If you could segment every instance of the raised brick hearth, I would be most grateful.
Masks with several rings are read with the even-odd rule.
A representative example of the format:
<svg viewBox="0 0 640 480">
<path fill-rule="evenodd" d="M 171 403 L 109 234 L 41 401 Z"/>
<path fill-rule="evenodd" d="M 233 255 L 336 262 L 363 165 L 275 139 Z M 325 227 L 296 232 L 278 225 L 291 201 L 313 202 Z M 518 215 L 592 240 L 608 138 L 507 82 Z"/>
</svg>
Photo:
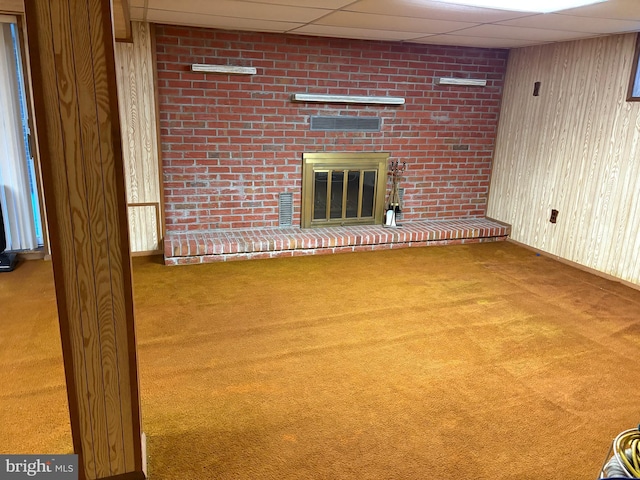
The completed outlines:
<svg viewBox="0 0 640 480">
<path fill-rule="evenodd" d="M 346 252 L 380 250 L 384 249 L 506 240 L 510 232 L 510 226 L 490 219 L 465 219 L 459 220 L 421 221 L 408 223 L 398 228 L 387 228 L 380 226 L 360 226 L 302 229 L 294 227 L 241 230 L 237 229 L 202 232 L 179 233 L 175 232 L 168 233 L 165 239 L 165 264 L 170 265 L 189 264 L 276 257 L 327 254 Z"/>
</svg>

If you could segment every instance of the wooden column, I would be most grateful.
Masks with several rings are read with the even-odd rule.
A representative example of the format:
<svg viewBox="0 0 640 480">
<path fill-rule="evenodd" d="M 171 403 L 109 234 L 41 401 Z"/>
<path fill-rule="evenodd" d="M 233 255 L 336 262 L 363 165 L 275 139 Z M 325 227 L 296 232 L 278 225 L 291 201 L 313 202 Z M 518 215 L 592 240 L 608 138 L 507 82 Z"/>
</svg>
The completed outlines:
<svg viewBox="0 0 640 480">
<path fill-rule="evenodd" d="M 79 456 L 80 479 L 144 479 L 131 277 L 123 169 L 115 76 L 113 38 L 109 0 L 26 0 L 25 5 L 45 195 L 50 233 L 74 449 Z"/>
</svg>

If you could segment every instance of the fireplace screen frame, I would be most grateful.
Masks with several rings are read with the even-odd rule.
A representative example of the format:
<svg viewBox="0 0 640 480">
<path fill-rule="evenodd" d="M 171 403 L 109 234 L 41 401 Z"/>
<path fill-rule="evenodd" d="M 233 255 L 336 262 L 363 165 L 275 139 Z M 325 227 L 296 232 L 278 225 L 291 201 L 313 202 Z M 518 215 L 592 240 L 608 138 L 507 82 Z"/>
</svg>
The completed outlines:
<svg viewBox="0 0 640 480">
<path fill-rule="evenodd" d="M 384 204 L 386 192 L 387 168 L 389 153 L 385 152 L 343 153 L 339 152 L 323 153 L 303 153 L 302 184 L 302 204 L 301 227 L 305 228 L 368 224 L 383 224 Z M 330 214 L 325 215 L 324 218 L 313 218 L 319 216 L 314 213 L 314 203 L 316 183 L 316 173 L 325 173 L 329 172 L 326 178 L 331 179 L 332 172 L 342 172 L 343 183 L 342 194 L 342 215 L 338 218 L 331 218 Z M 356 217 L 346 217 L 344 212 L 346 208 L 346 192 L 347 176 L 346 171 L 360 171 L 359 179 L 364 179 L 364 172 L 375 171 L 372 215 L 368 216 L 362 216 L 362 180 L 360 186 L 358 213 Z"/>
</svg>

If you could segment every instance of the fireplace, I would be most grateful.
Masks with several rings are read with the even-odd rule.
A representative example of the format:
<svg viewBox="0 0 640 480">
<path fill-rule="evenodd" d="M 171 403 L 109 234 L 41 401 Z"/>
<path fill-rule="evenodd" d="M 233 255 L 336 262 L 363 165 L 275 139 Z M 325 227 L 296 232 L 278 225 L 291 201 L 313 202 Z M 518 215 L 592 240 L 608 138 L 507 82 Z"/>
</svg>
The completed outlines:
<svg viewBox="0 0 640 480">
<path fill-rule="evenodd" d="M 338 225 L 382 224 L 383 220 L 388 153 L 303 153 L 302 210 L 301 226 L 305 228 Z"/>
</svg>

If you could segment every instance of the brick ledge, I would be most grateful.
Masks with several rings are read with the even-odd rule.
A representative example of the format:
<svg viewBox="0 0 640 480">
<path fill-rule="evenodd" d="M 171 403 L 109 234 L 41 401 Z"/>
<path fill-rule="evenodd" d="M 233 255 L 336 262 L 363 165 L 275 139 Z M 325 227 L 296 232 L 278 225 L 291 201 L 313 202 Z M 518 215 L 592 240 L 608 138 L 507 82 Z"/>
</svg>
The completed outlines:
<svg viewBox="0 0 640 480">
<path fill-rule="evenodd" d="M 406 223 L 397 228 L 387 228 L 377 225 L 303 229 L 296 227 L 235 230 L 180 232 L 167 232 L 164 243 L 165 247 L 165 265 L 204 263 L 219 261 L 240 260 L 314 254 L 325 254 L 354 251 L 488 241 L 505 240 L 510 233 L 510 226 L 501 222 L 486 218 L 441 220 L 413 222 Z"/>
</svg>

